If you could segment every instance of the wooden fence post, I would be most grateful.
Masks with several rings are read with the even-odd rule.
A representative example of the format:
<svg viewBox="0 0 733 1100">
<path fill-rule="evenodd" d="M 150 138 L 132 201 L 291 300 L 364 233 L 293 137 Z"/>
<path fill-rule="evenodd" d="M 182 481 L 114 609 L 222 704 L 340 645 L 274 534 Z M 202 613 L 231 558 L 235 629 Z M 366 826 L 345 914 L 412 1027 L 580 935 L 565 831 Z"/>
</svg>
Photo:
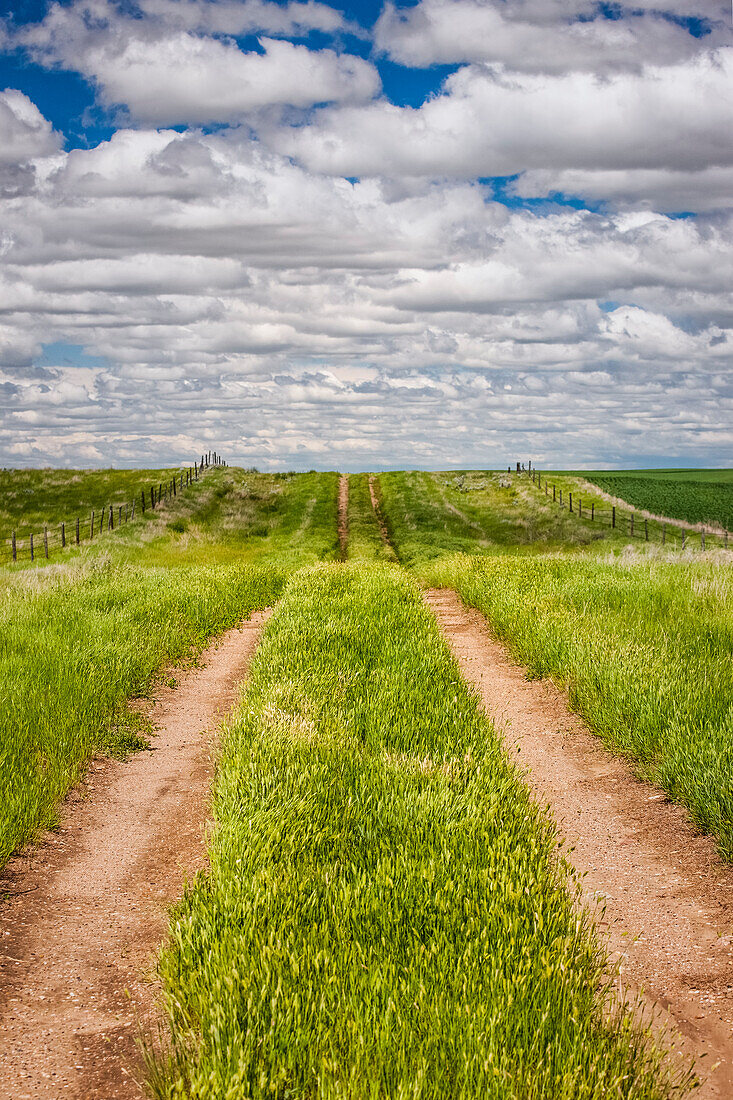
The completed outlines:
<svg viewBox="0 0 733 1100">
<path fill-rule="evenodd" d="M 592 502 L 591 507 L 591 521 L 594 521 L 594 502 Z"/>
<path fill-rule="evenodd" d="M 559 494 L 559 503 L 561 507 L 563 504 L 563 493 L 562 489 L 560 489 Z"/>
<path fill-rule="evenodd" d="M 554 482 L 552 487 L 553 489 L 553 502 L 557 501 L 556 500 L 556 488 Z"/>
<path fill-rule="evenodd" d="M 662 524 L 662 545 L 666 545 L 666 524 Z"/>
<path fill-rule="evenodd" d="M 80 520 L 78 516 L 76 519 L 76 528 L 75 532 L 76 540 L 76 545 L 80 545 Z"/>
<path fill-rule="evenodd" d="M 30 543 L 30 555 L 31 561 L 34 561 L 34 546 L 33 535 L 31 532 L 29 541 Z"/>
<path fill-rule="evenodd" d="M 645 541 L 648 541 L 649 537 L 648 532 L 648 520 L 646 517 L 644 521 L 645 537 Z"/>
<path fill-rule="evenodd" d="M 160 502 L 162 495 L 162 487 L 163 489 L 162 483 L 160 483 L 158 489 L 158 502 Z"/>
<path fill-rule="evenodd" d="M 572 514 L 573 510 L 572 493 L 572 492 L 569 492 L 568 496 L 569 498 L 569 510 Z"/>
<path fill-rule="evenodd" d="M 16 533 L 13 529 L 12 536 L 12 559 L 14 562 L 17 561 L 17 554 Z"/>
<path fill-rule="evenodd" d="M 151 510 L 154 510 L 155 506 L 155 491 L 154 487 L 151 487 L 150 492 Z"/>
<path fill-rule="evenodd" d="M 682 532 L 682 550 L 684 550 L 686 546 L 686 531 L 683 527 Z"/>
<path fill-rule="evenodd" d="M 65 524 L 66 523 L 62 522 L 61 527 L 61 545 L 64 549 L 66 545 L 65 530 Z"/>
<path fill-rule="evenodd" d="M 101 513 L 100 514 L 100 536 L 103 532 L 103 525 L 105 517 L 105 509 L 102 509 Z"/>
<path fill-rule="evenodd" d="M 109 509 L 108 526 L 108 530 L 114 530 L 114 512 L 113 505 L 110 504 Z"/>
<path fill-rule="evenodd" d="M 580 497 L 578 500 L 578 514 L 579 518 L 582 518 L 582 500 Z"/>
<path fill-rule="evenodd" d="M 704 530 L 702 531 L 701 532 L 701 550 L 704 551 L 705 549 L 705 534 Z"/>
<path fill-rule="evenodd" d="M 47 560 L 49 556 L 48 547 L 48 534 L 47 527 L 44 527 L 44 549 L 45 557 Z"/>
<path fill-rule="evenodd" d="M 94 534 L 95 520 L 95 513 L 93 509 L 91 513 L 90 530 L 90 538 L 93 538 Z"/>
<path fill-rule="evenodd" d="M 142 489 L 141 493 L 142 511 L 144 515 L 145 509 L 145 491 L 143 490 Z"/>
<path fill-rule="evenodd" d="M 634 537 L 634 519 L 635 517 L 633 512 L 632 511 L 630 518 L 630 537 Z"/>
<path fill-rule="evenodd" d="M 612 506 L 612 528 L 616 528 L 616 510 L 615 506 Z"/>
<path fill-rule="evenodd" d="M 724 533 L 724 548 L 727 549 L 728 547 L 728 533 L 727 529 Z"/>
</svg>

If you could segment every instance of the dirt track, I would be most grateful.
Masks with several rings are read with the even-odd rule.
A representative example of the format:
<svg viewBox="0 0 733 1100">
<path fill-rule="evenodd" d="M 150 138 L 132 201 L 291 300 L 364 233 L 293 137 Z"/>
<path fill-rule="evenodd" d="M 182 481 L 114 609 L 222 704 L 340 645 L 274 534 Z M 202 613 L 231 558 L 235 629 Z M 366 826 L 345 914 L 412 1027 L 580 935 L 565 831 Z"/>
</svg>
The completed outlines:
<svg viewBox="0 0 733 1100">
<path fill-rule="evenodd" d="M 0 904 L 0 1050 L 0 1099 L 5 1100 L 61 1100 L 130 1100 L 144 1095 L 135 1080 L 140 1066 L 136 1044 L 137 1022 L 150 1017 L 156 995 L 154 952 L 166 932 L 166 906 L 180 894 L 183 881 L 203 866 L 211 742 L 206 736 L 233 704 L 266 616 L 261 612 L 201 656 L 205 666 L 183 674 L 178 688 L 160 690 L 150 716 L 157 730 L 152 751 L 138 753 L 125 762 L 105 761 L 91 767 L 86 781 L 63 807 L 61 827 L 28 853 L 11 861 L 0 880 L 0 894 L 9 898 Z"/>
<path fill-rule="evenodd" d="M 549 682 L 527 681 L 524 669 L 509 658 L 504 648 L 492 638 L 480 613 L 464 606 L 455 592 L 432 589 L 425 594 L 458 660 L 462 673 L 478 690 L 485 707 L 521 767 L 529 769 L 527 778 L 541 803 L 548 805 L 570 848 L 568 857 L 583 877 L 583 888 L 589 903 L 606 905 L 601 925 L 612 958 L 620 963 L 621 983 L 627 990 L 640 991 L 668 1012 L 684 1038 L 684 1049 L 695 1056 L 703 1086 L 696 1096 L 724 1100 L 733 1097 L 733 869 L 718 858 L 711 838 L 696 835 L 683 809 L 669 802 L 659 790 L 636 780 L 625 763 L 609 753 L 568 708 L 565 694 Z"/>
<path fill-rule="evenodd" d="M 349 484 L 348 475 L 342 474 L 339 481 L 338 514 L 338 537 L 340 552 L 340 558 L 345 561 L 348 553 L 348 514 Z"/>
</svg>

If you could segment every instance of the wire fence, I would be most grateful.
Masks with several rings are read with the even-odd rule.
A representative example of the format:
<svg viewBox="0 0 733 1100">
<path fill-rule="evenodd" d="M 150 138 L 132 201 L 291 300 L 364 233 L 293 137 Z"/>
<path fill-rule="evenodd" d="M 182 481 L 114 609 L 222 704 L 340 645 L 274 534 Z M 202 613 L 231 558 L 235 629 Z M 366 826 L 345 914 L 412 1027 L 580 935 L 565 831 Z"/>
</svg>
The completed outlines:
<svg viewBox="0 0 733 1100">
<path fill-rule="evenodd" d="M 89 513 L 50 525 L 45 525 L 41 531 L 26 531 L 22 533 L 17 529 L 0 544 L 0 561 L 4 564 L 25 560 L 48 559 L 52 553 L 57 553 L 69 547 L 78 546 L 122 527 L 147 511 L 152 511 L 182 494 L 208 470 L 226 464 L 217 452 L 209 451 L 191 466 L 183 468 L 171 478 L 141 489 L 139 495 L 122 502 L 116 501 L 106 504 L 100 509 L 93 509 Z"/>
<path fill-rule="evenodd" d="M 531 467 L 526 469 L 518 463 L 516 472 L 526 474 L 538 490 L 556 505 L 576 515 L 578 519 L 610 527 L 632 539 L 658 543 L 666 547 L 682 549 L 721 547 L 727 549 L 729 545 L 729 533 L 726 529 L 714 530 L 704 524 L 688 525 L 670 520 L 660 520 L 647 517 L 632 509 L 624 510 L 615 505 L 601 506 L 594 500 L 583 502 L 582 494 L 560 488 L 539 470 Z"/>
</svg>

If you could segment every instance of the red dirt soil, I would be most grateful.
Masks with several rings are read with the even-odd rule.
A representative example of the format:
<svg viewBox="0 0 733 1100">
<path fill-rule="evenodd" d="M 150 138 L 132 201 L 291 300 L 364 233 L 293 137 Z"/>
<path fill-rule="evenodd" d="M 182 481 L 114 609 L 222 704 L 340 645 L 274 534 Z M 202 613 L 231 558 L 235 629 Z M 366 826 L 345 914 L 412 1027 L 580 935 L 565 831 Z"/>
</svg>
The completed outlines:
<svg viewBox="0 0 733 1100">
<path fill-rule="evenodd" d="M 5 1100 L 60 1100 L 129 1100 L 143 1096 L 141 1062 L 136 1042 L 139 1026 L 156 1020 L 157 985 L 154 956 L 167 927 L 166 907 L 180 895 L 184 881 L 205 865 L 204 843 L 214 730 L 235 700 L 267 613 L 261 613 L 226 635 L 200 657 L 205 666 L 182 674 L 179 687 L 160 689 L 149 716 L 157 730 L 150 748 L 123 761 L 99 761 L 90 767 L 86 780 L 64 804 L 60 828 L 6 866 L 0 881 L 0 931 L 2 950 L 0 957 L 0 1099 Z"/>
<path fill-rule="evenodd" d="M 611 959 L 620 966 L 620 987 L 629 992 L 643 992 L 647 1004 L 657 1005 L 683 1036 L 681 1049 L 695 1058 L 702 1086 L 695 1096 L 730 1100 L 733 1092 L 733 869 L 718 857 L 712 839 L 696 833 L 684 809 L 670 802 L 660 790 L 637 780 L 623 760 L 610 754 L 568 706 L 566 694 L 549 681 L 527 681 L 526 672 L 489 633 L 487 623 L 477 611 L 465 607 L 455 591 L 429 590 L 425 594 L 467 680 L 476 687 L 485 708 L 542 804 L 547 804 L 567 844 L 566 856 L 582 876 L 584 898 L 593 907 L 604 906 L 598 922 Z"/>
</svg>

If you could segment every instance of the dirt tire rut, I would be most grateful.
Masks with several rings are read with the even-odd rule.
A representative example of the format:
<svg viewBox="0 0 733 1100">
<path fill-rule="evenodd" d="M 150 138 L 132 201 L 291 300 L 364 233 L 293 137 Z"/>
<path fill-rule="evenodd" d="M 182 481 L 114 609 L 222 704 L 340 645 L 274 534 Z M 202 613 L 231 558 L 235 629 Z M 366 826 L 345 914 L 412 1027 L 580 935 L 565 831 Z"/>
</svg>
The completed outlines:
<svg viewBox="0 0 733 1100">
<path fill-rule="evenodd" d="M 205 865 L 204 841 L 211 768 L 211 732 L 234 702 L 267 614 L 259 612 L 240 628 L 232 630 L 201 656 L 204 666 L 182 674 L 179 687 L 159 689 L 150 717 L 157 730 L 151 748 L 122 761 L 104 761 L 90 767 L 86 780 L 63 806 L 61 826 L 38 846 L 11 861 L 0 880 L 0 940 L 2 944 L 0 960 L 0 1098 L 4 1100 L 58 1100 L 129 1100 L 145 1095 L 140 1087 L 141 1063 L 137 1047 L 138 1023 L 154 1019 L 158 991 L 154 953 L 166 932 L 166 907 L 180 895 L 184 880 Z"/>
<path fill-rule="evenodd" d="M 429 590 L 425 594 L 467 680 L 476 687 L 486 710 L 521 768 L 527 768 L 527 779 L 538 800 L 548 806 L 568 846 L 566 855 L 583 877 L 583 891 L 590 906 L 604 905 L 600 926 L 612 960 L 620 964 L 620 984 L 628 991 L 643 992 L 648 1004 L 659 1006 L 683 1036 L 682 1049 L 695 1057 L 703 1085 L 695 1096 L 729 1100 L 733 1095 L 733 869 L 719 858 L 711 838 L 696 834 L 683 808 L 672 803 L 658 789 L 637 780 L 623 760 L 610 754 L 569 708 L 566 695 L 549 681 L 527 681 L 525 668 L 513 661 L 491 634 L 482 615 L 464 606 L 455 591 Z"/>
</svg>

